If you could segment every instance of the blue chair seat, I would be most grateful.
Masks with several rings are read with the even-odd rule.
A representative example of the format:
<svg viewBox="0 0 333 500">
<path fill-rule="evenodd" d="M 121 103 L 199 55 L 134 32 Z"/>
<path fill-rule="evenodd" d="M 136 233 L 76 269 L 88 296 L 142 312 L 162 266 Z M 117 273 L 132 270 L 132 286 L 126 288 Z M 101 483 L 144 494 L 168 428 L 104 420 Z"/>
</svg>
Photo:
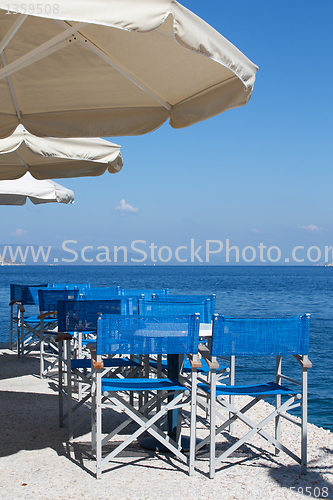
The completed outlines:
<svg viewBox="0 0 333 500">
<path fill-rule="evenodd" d="M 209 373 L 209 368 L 205 360 L 202 357 L 201 362 L 201 368 L 198 368 L 197 371 L 199 373 Z M 185 360 L 184 358 L 183 371 L 185 373 L 191 373 L 192 370 L 190 362 L 188 358 L 186 358 Z M 161 366 L 162 370 L 167 370 L 167 360 L 163 359 L 162 360 Z M 148 362 L 153 368 L 157 369 L 157 362 L 153 361 Z M 225 369 L 228 367 L 221 366 L 220 364 L 219 370 Z"/>
<path fill-rule="evenodd" d="M 158 390 L 179 391 L 183 391 L 187 388 L 181 384 L 175 379 L 161 378 L 163 379 L 142 379 L 138 378 L 126 379 L 106 379 L 102 378 L 102 393 L 108 392 L 129 391 L 154 391 Z"/>
<path fill-rule="evenodd" d="M 58 332 L 53 330 L 49 330 L 45 329 L 43 333 L 45 333 L 43 334 L 49 336 L 53 335 L 55 338 L 58 334 Z"/>
<path fill-rule="evenodd" d="M 246 395 L 250 396 L 255 397 L 263 395 L 285 395 L 298 394 L 298 391 L 295 391 L 288 388 L 275 383 L 274 381 L 269 383 L 250 385 L 242 385 L 228 386 L 216 385 L 216 393 L 218 397 L 223 395 L 227 396 Z M 210 394 L 210 388 L 208 385 L 200 383 L 202 384 L 197 384 L 199 388 Z"/>
<path fill-rule="evenodd" d="M 40 319 L 38 319 L 38 316 L 31 316 L 24 318 L 24 320 L 27 323 L 40 323 Z M 57 319 L 53 317 L 45 317 L 44 319 L 44 323 L 47 322 L 53 322 L 57 321 Z"/>
<path fill-rule="evenodd" d="M 96 339 L 82 339 L 82 345 L 96 345 Z"/>
<path fill-rule="evenodd" d="M 129 367 L 127 366 L 133 367 L 140 366 L 140 364 L 134 361 L 127 358 L 109 358 L 103 360 L 104 367 L 108 368 L 115 367 Z M 71 359 L 71 369 L 87 369 L 91 367 L 91 359 L 87 358 L 81 359 Z"/>
</svg>

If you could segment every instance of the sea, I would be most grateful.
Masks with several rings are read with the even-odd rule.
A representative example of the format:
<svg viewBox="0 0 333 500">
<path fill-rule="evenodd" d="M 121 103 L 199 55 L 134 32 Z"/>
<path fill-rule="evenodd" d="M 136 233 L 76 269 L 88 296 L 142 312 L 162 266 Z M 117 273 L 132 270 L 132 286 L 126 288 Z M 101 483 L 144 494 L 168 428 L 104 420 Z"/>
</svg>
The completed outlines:
<svg viewBox="0 0 333 500">
<path fill-rule="evenodd" d="M 0 266 L 0 342 L 9 342 L 10 300 L 10 283 L 29 285 L 45 283 L 91 283 L 91 286 L 119 286 L 123 288 L 169 288 L 171 294 L 216 294 L 216 312 L 235 317 L 284 317 L 305 313 L 311 313 L 311 329 L 309 358 L 313 365 L 308 371 L 309 394 L 308 401 L 308 421 L 333 432 L 333 267 L 308 267 L 212 266 L 125 266 Z M 248 383 L 274 380 L 275 360 L 267 358 L 256 358 L 236 357 L 236 383 Z M 300 375 L 300 365 L 292 358 L 287 357 L 283 362 L 283 371 L 297 379 Z"/>
</svg>

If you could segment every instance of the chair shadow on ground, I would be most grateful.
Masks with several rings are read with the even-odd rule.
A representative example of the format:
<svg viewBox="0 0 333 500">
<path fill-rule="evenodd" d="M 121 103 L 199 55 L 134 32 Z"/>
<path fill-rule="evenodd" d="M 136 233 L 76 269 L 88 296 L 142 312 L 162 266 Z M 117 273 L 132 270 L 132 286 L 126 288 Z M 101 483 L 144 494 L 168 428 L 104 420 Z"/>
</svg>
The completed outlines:
<svg viewBox="0 0 333 500">
<path fill-rule="evenodd" d="M 32 355 L 25 357 L 23 362 L 14 352 L 10 353 L 2 352 L 0 355 L 0 380 L 2 380 L 24 376 L 29 375 L 34 375 L 38 376 L 40 371 L 39 364 L 39 360 L 36 356 Z"/>
<path fill-rule="evenodd" d="M 95 473 L 95 460 L 91 452 L 91 442 L 85 440 L 68 443 L 68 427 L 59 428 L 58 421 L 58 396 L 56 392 L 52 394 L 15 392 L 11 391 L 1 391 L 0 426 L 1 432 L 0 457 L 6 457 L 17 453 L 22 450 L 32 451 L 48 448 L 52 449 L 60 456 L 64 456 L 93 477 Z M 308 474 L 301 477 L 299 464 L 283 466 L 273 454 L 253 445 L 244 444 L 225 462 L 217 468 L 216 477 L 227 469 L 231 470 L 235 465 L 266 467 L 270 476 L 278 486 L 288 489 L 294 487 L 296 492 L 309 496 L 309 491 L 314 496 L 333 498 L 333 472 L 331 467 L 321 465 L 320 458 L 309 462 Z M 136 440 L 111 461 L 105 472 L 114 471 L 128 465 L 163 470 L 167 469 L 187 472 L 187 467 L 173 455 L 168 453 L 156 453 L 142 448 Z M 126 417 L 111 410 L 107 410 L 104 415 L 105 429 L 112 427 Z M 210 450 L 206 446 L 197 455 L 197 464 L 196 473 L 206 475 L 201 470 L 200 462 L 207 462 Z M 217 452 L 221 453 L 237 439 L 224 432 L 223 439 L 217 445 Z M 75 435 L 77 439 L 90 432 L 90 420 L 89 418 L 78 427 Z M 133 433 L 136 428 L 136 424 L 132 423 L 121 434 Z M 333 453 L 333 449 L 322 447 L 321 452 L 322 456 Z M 105 451 L 111 451 L 120 441 L 113 441 L 111 445 L 105 446 Z M 332 482 L 322 478 L 321 474 L 331 474 Z M 50 380 L 49 385 L 56 391 L 56 385 Z M 252 463 L 258 459 L 258 465 Z"/>
<path fill-rule="evenodd" d="M 216 478 L 226 470 L 230 470 L 237 465 L 245 465 L 244 474 L 246 474 L 246 466 L 266 468 L 271 478 L 276 482 L 276 486 L 284 488 L 306 496 L 331 499 L 333 498 L 333 467 L 321 464 L 321 458 L 309 461 L 307 474 L 301 476 L 301 470 L 300 465 L 296 464 L 286 465 L 281 464 L 278 459 L 274 454 L 272 448 L 272 453 L 252 444 L 243 444 L 221 464 L 216 468 Z M 237 439 L 226 432 L 221 434 L 224 439 L 216 444 L 216 451 L 218 455 L 230 447 Z M 209 449 L 206 447 L 198 452 L 197 458 L 199 465 L 201 459 L 209 459 Z M 333 449 L 324 447 L 320 448 L 320 455 L 323 459 L 326 455 L 333 454 Z M 332 481 L 323 478 L 322 474 L 326 475 L 328 474 L 332 477 Z M 281 451 L 281 455 L 285 456 Z M 257 465 L 255 462 L 257 458 Z"/>
<path fill-rule="evenodd" d="M 244 443 L 227 458 L 226 461 L 221 463 L 216 469 L 216 474 L 223 473 L 224 470 L 231 469 L 235 466 L 241 464 L 245 464 L 263 456 L 266 452 L 263 449 Z M 220 455 L 236 442 L 238 441 L 238 438 L 233 436 L 227 432 L 224 432 L 219 435 L 224 439 L 221 441 L 216 441 L 216 456 Z M 199 450 L 196 454 L 196 459 L 199 465 L 201 460 L 209 461 L 209 442 L 205 447 Z M 208 471 L 205 475 L 208 477 Z"/>
<path fill-rule="evenodd" d="M 333 499 L 333 470 L 331 466 L 320 466 L 320 459 L 309 462 L 307 474 L 301 476 L 299 464 L 284 466 L 280 464 L 276 464 L 274 468 L 270 468 L 269 473 L 271 478 L 275 481 L 278 486 L 305 496 L 315 498 L 322 498 Z M 331 481 L 323 478 L 322 474 L 331 476 Z"/>
<path fill-rule="evenodd" d="M 137 467 L 142 467 L 163 470 L 167 469 L 182 471 L 187 474 L 187 466 L 175 456 L 171 453 L 159 453 L 143 448 L 136 439 L 131 443 L 110 462 L 108 467 L 103 470 L 103 474 L 108 472 L 115 471 L 129 465 Z M 95 459 L 92 454 L 90 441 L 79 441 L 75 440 L 79 436 L 83 436 L 90 432 L 90 419 L 88 418 L 74 431 L 74 441 L 65 444 L 65 455 L 73 463 L 95 477 Z M 103 410 L 103 432 L 109 432 L 127 419 L 126 415 L 110 409 Z M 124 436 L 124 440 L 129 435 L 135 432 L 139 426 L 134 422 L 132 422 L 120 432 L 118 436 Z M 109 453 L 123 442 L 115 437 L 109 444 L 103 446 L 103 456 Z M 83 408 L 81 414 L 88 409 Z"/>
<path fill-rule="evenodd" d="M 147 450 L 143 448 L 135 441 L 118 455 L 110 461 L 109 466 L 103 469 L 103 474 L 113 472 L 128 466 L 164 471 L 168 469 L 172 472 L 176 470 L 180 472 L 188 473 L 187 466 L 171 453 L 159 453 Z M 66 450 L 65 454 L 70 461 L 78 466 L 86 472 L 95 477 L 95 459 L 92 455 L 90 442 L 73 442 L 71 443 L 66 443 Z M 109 453 L 122 442 L 113 440 L 111 444 L 103 447 L 103 453 Z"/>
<path fill-rule="evenodd" d="M 0 450 L 0 457 L 11 456 L 23 450 L 32 451 L 51 448 L 60 456 L 64 456 L 91 475 L 95 477 L 95 459 L 92 455 L 90 439 L 86 440 L 86 436 L 90 431 L 90 416 L 76 428 L 74 436 L 76 440 L 68 444 L 68 426 L 66 421 L 64 427 L 60 428 L 58 418 L 58 389 L 56 380 L 48 378 L 48 385 L 54 394 L 14 391 L 1 391 L 0 424 L 1 433 Z M 140 467 L 153 467 L 163 470 L 169 465 L 170 469 L 186 470 L 186 466 L 171 454 L 159 455 L 160 460 L 156 460 L 156 454 L 141 447 L 138 442 L 134 441 L 113 460 L 107 470 L 114 470 L 130 464 Z M 33 357 L 27 358 L 23 364 L 14 356 L 8 353 L 6 363 L 16 363 L 14 371 L 12 367 L 8 372 L 15 372 L 16 377 L 39 373 L 39 360 Z M 115 428 L 126 416 L 109 409 L 103 412 L 103 423 L 106 430 Z M 131 434 L 138 428 L 134 421 L 119 434 L 122 435 Z M 121 442 L 113 440 L 111 444 L 104 447 L 104 452 L 109 452 Z M 90 409 L 85 404 L 78 412 L 76 418 L 78 418 Z M 4 372 L 3 379 L 7 378 Z M 64 408 L 66 412 L 66 402 Z"/>
<path fill-rule="evenodd" d="M 0 457 L 3 457 L 15 454 L 22 450 L 27 450 L 32 451 L 50 447 L 56 451 L 59 455 L 64 455 L 62 442 L 63 443 L 65 434 L 63 429 L 59 428 L 58 423 L 58 398 L 56 394 L 28 393 L 9 391 L 1 391 L 0 427 L 1 431 Z"/>
</svg>

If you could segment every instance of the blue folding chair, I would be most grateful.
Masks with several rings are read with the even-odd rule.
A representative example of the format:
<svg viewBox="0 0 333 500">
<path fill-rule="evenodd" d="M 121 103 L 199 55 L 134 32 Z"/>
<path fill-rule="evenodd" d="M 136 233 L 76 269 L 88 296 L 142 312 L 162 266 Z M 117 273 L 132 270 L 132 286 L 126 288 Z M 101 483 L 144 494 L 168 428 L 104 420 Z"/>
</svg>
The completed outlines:
<svg viewBox="0 0 333 500">
<path fill-rule="evenodd" d="M 92 441 L 92 449 L 96 452 L 97 472 L 97 479 L 101 478 L 102 472 L 111 460 L 115 457 L 131 443 L 147 432 L 181 460 L 188 464 L 190 476 L 194 473 L 194 459 L 196 416 L 196 371 L 200 363 L 198 359 L 199 328 L 200 320 L 199 315 L 189 316 L 187 321 L 166 318 L 122 317 L 114 317 L 110 315 L 101 315 L 98 320 L 96 359 L 94 374 L 93 414 Z M 188 355 L 192 362 L 192 382 L 191 397 L 188 396 L 189 389 L 174 378 L 152 378 L 112 379 L 102 378 L 102 355 L 109 354 L 132 355 L 143 354 Z M 164 433 L 156 424 L 168 412 L 184 408 L 190 405 L 191 413 L 190 444 L 189 458 L 182 452 L 180 444 L 180 431 L 176 434 L 175 439 Z M 102 408 L 109 408 L 124 413 L 128 418 L 106 436 L 102 438 Z M 103 446 L 127 427 L 133 420 L 140 427 L 131 435 L 104 457 L 102 456 Z M 134 408 L 125 398 L 123 394 L 150 391 L 156 395 L 139 409 Z M 157 412 L 155 412 L 158 401 L 161 397 L 167 400 Z M 102 396 L 106 399 L 102 405 Z"/>
<path fill-rule="evenodd" d="M 66 289 L 60 289 L 56 287 L 48 288 L 41 288 L 38 290 L 38 294 L 40 314 L 37 318 L 40 323 L 39 332 L 40 330 L 40 374 L 41 378 L 45 377 L 55 367 L 58 362 L 58 345 L 55 340 L 58 330 L 57 306 L 58 300 L 73 300 L 77 299 L 81 290 L 77 285 L 68 285 Z"/>
<path fill-rule="evenodd" d="M 38 288 L 47 286 L 47 284 L 35 285 L 26 285 L 10 284 L 10 348 L 12 349 L 16 349 L 19 357 L 21 357 L 21 352 L 24 356 L 25 346 L 26 346 L 35 341 L 36 334 L 34 331 L 34 325 L 38 324 L 36 312 L 38 312 Z M 16 338 L 14 341 L 14 326 L 16 324 Z M 25 316 L 25 312 L 30 308 L 30 312 L 29 316 Z M 25 332 L 26 328 L 29 332 L 27 338 L 25 338 Z"/>
<path fill-rule="evenodd" d="M 199 384 L 200 392 L 210 397 L 210 435 L 197 446 L 197 450 L 210 442 L 210 467 L 209 476 L 213 479 L 217 466 L 251 437 L 257 433 L 263 438 L 274 446 L 276 455 L 281 450 L 301 465 L 302 474 L 306 473 L 307 461 L 307 369 L 313 365 L 308 359 L 310 325 L 310 314 L 306 314 L 287 318 L 269 319 L 240 319 L 227 317 L 220 315 L 214 315 L 210 352 L 203 353 L 211 369 L 210 385 Z M 231 386 L 223 386 L 216 383 L 217 357 L 223 355 L 271 357 L 276 358 L 276 373 L 274 381 L 242 386 L 238 385 Z M 237 419 L 243 422 L 250 430 L 227 449 L 216 458 L 216 436 L 226 429 Z M 280 430 L 282 417 L 301 428 L 301 435 L 300 456 L 298 456 L 280 441 Z M 259 402 L 271 396 L 275 396 L 275 405 L 270 413 L 259 423 L 255 423 L 247 416 L 246 412 L 251 409 Z M 301 365 L 301 382 L 282 373 L 282 359 L 284 355 L 294 356 Z M 248 396 L 253 399 L 241 409 L 236 408 L 234 404 L 229 401 L 229 396 Z M 267 424 L 275 420 L 275 436 L 271 436 L 263 429 Z M 301 421 L 298 421 L 288 413 L 301 405 Z M 222 419 L 222 425 L 216 426 L 216 416 Z M 226 418 L 219 410 L 226 410 L 230 416 Z M 295 387 L 293 388 L 281 384 L 285 381 Z M 295 385 L 301 388 L 296 390 Z"/>
<path fill-rule="evenodd" d="M 58 333 L 55 340 L 58 344 L 58 360 L 59 423 L 60 427 L 68 417 L 69 427 L 69 440 L 73 437 L 74 429 L 88 417 L 88 412 L 83 416 L 73 425 L 73 413 L 90 400 L 91 394 L 91 357 L 83 357 L 82 345 L 89 345 L 89 352 L 95 352 L 96 348 L 97 318 L 100 314 L 127 315 L 133 315 L 132 299 L 118 296 L 116 298 L 100 300 L 57 300 Z M 116 358 L 104 360 L 105 370 L 103 376 L 134 376 L 141 367 L 139 363 L 132 360 Z M 68 396 L 68 411 L 64 415 L 63 406 L 63 395 Z M 64 341 L 66 345 L 65 354 L 63 346 Z M 74 393 L 77 386 L 77 394 Z M 65 364 L 65 371 L 62 369 Z M 74 344 L 79 344 L 79 348 Z"/>
<path fill-rule="evenodd" d="M 53 284 L 29 285 L 23 285 L 11 284 L 10 288 L 11 292 L 11 321 L 10 330 L 11 344 L 12 348 L 17 346 L 18 356 L 23 360 L 30 352 L 39 351 L 42 346 L 41 367 L 40 373 L 42 377 L 44 370 L 43 363 L 44 347 L 43 336 L 44 329 L 53 330 L 56 325 L 56 319 L 54 313 L 56 306 L 56 301 L 53 301 L 52 305 L 45 303 L 40 303 L 39 290 L 51 290 L 51 296 L 56 289 L 73 290 L 79 290 L 90 286 L 90 283 L 78 284 Z M 15 344 L 13 341 L 13 324 L 17 322 L 17 340 Z M 14 304 L 17 304 L 17 314 L 13 314 L 14 308 Z"/>
</svg>

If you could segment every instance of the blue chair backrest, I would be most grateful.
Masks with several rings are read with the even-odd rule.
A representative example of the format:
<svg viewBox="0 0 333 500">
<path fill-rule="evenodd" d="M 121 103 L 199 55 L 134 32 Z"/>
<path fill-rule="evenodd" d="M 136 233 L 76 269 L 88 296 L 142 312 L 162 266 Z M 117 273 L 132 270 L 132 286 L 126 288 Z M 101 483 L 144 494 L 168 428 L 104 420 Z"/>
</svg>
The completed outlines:
<svg viewBox="0 0 333 500">
<path fill-rule="evenodd" d="M 291 354 L 307 355 L 309 350 L 310 320 L 310 315 L 306 314 L 285 318 L 270 319 L 242 318 L 241 319 L 228 317 L 216 314 L 213 320 L 213 329 L 211 341 L 211 352 L 212 356 L 234 355 L 257 356 L 267 356 Z"/>
<path fill-rule="evenodd" d="M 206 299 L 186 301 L 185 300 L 177 301 L 179 300 L 173 301 L 166 298 L 165 300 L 161 298 L 157 300 L 153 298 L 153 300 L 139 299 L 139 315 L 144 317 L 159 316 L 176 316 L 180 315 L 182 316 L 196 313 L 200 314 L 200 321 L 203 323 L 209 323 L 212 321 L 211 304 L 210 299 Z"/>
<path fill-rule="evenodd" d="M 10 301 L 16 300 L 14 301 L 20 302 L 25 305 L 38 305 L 38 288 L 47 287 L 49 284 L 31 285 L 24 285 L 10 284 Z"/>
<path fill-rule="evenodd" d="M 169 293 L 169 289 L 154 289 L 156 290 L 150 289 L 120 289 L 120 290 L 119 294 L 123 296 L 140 297 L 142 297 L 150 301 L 153 295 L 157 295 L 162 297 L 166 297 Z"/>
<path fill-rule="evenodd" d="M 119 297 L 114 299 L 98 300 L 58 300 L 57 306 L 58 316 L 58 332 L 97 331 L 97 317 L 101 314 L 132 315 L 133 310 L 132 305 L 132 300 L 129 298 L 123 298 Z"/>
<path fill-rule="evenodd" d="M 87 288 L 82 290 L 80 294 L 80 299 L 86 300 L 91 299 L 104 299 L 113 298 L 119 295 L 119 293 L 120 287 L 90 287 L 92 288 Z"/>
<path fill-rule="evenodd" d="M 77 299 L 80 291 L 79 289 L 71 290 L 67 289 L 67 290 L 47 288 L 45 289 L 39 289 L 38 292 L 39 302 L 39 306 L 40 312 L 57 311 L 57 304 L 58 300 L 73 300 Z"/>
<path fill-rule="evenodd" d="M 170 294 L 166 296 L 162 296 L 157 294 L 152 295 L 152 300 L 165 300 L 173 302 L 190 302 L 207 301 L 207 305 L 206 305 L 208 313 L 210 317 L 210 322 L 215 312 L 216 298 L 216 294 L 206 295 L 172 295 Z"/>
<path fill-rule="evenodd" d="M 69 290 L 80 289 L 78 290 L 84 289 L 88 289 L 91 287 L 90 283 L 73 284 L 69 283 L 52 283 L 48 285 L 49 288 L 58 289 Z"/>
<path fill-rule="evenodd" d="M 136 316 L 130 317 L 126 316 L 102 315 L 98 317 L 97 332 L 97 346 L 96 351 L 98 355 L 109 354 L 184 354 L 189 353 L 194 354 L 198 354 L 199 332 L 200 320 L 199 315 L 193 315 L 177 320 L 173 318 L 164 317 L 159 319 L 145 318 Z"/>
</svg>

